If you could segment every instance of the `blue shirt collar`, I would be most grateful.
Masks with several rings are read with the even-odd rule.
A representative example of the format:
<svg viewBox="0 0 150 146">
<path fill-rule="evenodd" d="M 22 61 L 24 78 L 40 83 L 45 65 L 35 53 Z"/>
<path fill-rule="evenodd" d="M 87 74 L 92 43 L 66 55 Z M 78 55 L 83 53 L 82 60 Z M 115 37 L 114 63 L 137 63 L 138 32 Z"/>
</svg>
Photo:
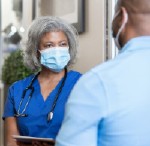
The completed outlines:
<svg viewBox="0 0 150 146">
<path fill-rule="evenodd" d="M 130 51 L 142 49 L 150 49 L 150 36 L 140 36 L 142 37 L 137 37 L 132 39 L 128 41 L 125 45 L 120 51 L 119 53 L 122 53 L 126 51 Z"/>
</svg>

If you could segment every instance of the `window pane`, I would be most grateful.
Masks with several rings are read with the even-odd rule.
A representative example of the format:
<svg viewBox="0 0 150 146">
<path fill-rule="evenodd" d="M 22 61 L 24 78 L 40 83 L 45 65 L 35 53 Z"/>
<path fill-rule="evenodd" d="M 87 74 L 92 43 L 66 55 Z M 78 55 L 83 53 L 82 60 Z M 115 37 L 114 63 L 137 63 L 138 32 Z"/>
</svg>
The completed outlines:
<svg viewBox="0 0 150 146">
<path fill-rule="evenodd" d="M 115 5 L 117 0 L 106 0 L 106 9 L 105 16 L 106 20 L 105 21 L 106 25 L 104 26 L 106 26 L 105 31 L 105 41 L 106 39 L 105 46 L 106 53 L 105 56 L 106 56 L 105 58 L 106 60 L 114 58 L 118 53 L 118 49 L 116 47 L 114 43 L 114 39 L 112 37 L 112 22 L 114 15 L 115 9 Z"/>
</svg>

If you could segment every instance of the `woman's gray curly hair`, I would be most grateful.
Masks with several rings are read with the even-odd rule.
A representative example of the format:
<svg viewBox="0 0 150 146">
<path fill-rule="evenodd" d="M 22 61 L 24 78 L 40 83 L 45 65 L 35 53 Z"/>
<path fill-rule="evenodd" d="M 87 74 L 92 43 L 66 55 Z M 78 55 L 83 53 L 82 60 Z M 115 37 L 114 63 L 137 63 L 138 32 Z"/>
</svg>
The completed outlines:
<svg viewBox="0 0 150 146">
<path fill-rule="evenodd" d="M 40 17 L 34 20 L 29 28 L 28 33 L 28 37 L 26 41 L 25 42 L 25 46 L 23 50 L 23 52 L 24 64 L 32 70 L 36 70 L 40 68 L 41 66 L 40 60 L 37 54 L 37 50 L 39 46 L 40 41 L 43 35 L 44 35 L 49 32 L 57 31 L 61 31 L 64 32 L 67 37 L 69 45 L 70 61 L 69 61 L 67 66 L 68 66 L 72 65 L 75 61 L 77 53 L 78 41 L 78 34 L 76 30 L 72 25 L 61 19 L 57 17 L 47 16 L 42 16 L 44 17 Z"/>
</svg>

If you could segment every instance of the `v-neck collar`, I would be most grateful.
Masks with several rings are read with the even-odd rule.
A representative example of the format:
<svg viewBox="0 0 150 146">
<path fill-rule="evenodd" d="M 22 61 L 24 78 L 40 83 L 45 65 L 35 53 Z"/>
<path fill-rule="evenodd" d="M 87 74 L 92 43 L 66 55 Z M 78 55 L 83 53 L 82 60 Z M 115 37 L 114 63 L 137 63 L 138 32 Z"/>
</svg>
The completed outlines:
<svg viewBox="0 0 150 146">
<path fill-rule="evenodd" d="M 38 97 L 40 101 L 44 103 L 48 101 L 48 100 L 52 100 L 53 101 L 58 91 L 58 90 L 61 85 L 62 81 L 64 77 L 58 82 L 58 83 L 55 88 L 51 91 L 45 101 L 44 98 L 41 92 L 41 88 L 38 78 L 34 81 L 33 85 L 35 89 L 35 92 L 38 93 L 37 99 Z"/>
</svg>

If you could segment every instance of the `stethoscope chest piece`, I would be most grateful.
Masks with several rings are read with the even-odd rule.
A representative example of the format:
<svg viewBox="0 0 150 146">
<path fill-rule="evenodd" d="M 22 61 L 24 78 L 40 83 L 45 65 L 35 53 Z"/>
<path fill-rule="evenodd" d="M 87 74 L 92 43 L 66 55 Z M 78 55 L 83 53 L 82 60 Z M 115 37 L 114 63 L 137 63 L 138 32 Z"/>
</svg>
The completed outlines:
<svg viewBox="0 0 150 146">
<path fill-rule="evenodd" d="M 49 112 L 47 118 L 47 120 L 48 122 L 52 120 L 53 116 L 53 112 Z"/>
</svg>

